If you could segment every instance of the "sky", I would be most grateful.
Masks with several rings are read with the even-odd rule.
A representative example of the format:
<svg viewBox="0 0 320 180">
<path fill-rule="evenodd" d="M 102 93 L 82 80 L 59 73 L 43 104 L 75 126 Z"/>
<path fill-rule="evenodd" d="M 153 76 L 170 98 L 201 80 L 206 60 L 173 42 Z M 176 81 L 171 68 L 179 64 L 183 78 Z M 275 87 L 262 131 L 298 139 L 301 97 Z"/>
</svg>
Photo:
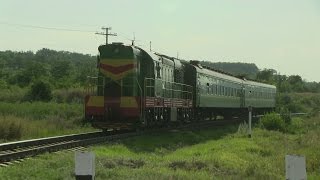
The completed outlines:
<svg viewBox="0 0 320 180">
<path fill-rule="evenodd" d="M 149 50 L 149 42 L 152 41 L 152 50 L 161 53 L 189 60 L 193 59 L 217 62 L 236 62 L 255 63 L 260 69 L 269 68 L 277 70 L 280 74 L 291 75 L 299 75 L 307 81 L 320 81 L 320 0 L 314 0 L 182 0 L 161 0 L 157 1 L 145 0 L 56 0 L 52 1 L 44 0 L 0 0 L 0 51 L 6 50 L 23 51 L 36 51 L 42 48 L 47 48 L 96 55 L 98 46 L 105 43 L 105 37 L 94 34 L 101 31 L 101 27 L 112 27 L 112 31 L 119 36 L 109 38 L 109 42 L 123 42 L 129 45 L 134 36 L 136 40 L 135 44 Z"/>
</svg>

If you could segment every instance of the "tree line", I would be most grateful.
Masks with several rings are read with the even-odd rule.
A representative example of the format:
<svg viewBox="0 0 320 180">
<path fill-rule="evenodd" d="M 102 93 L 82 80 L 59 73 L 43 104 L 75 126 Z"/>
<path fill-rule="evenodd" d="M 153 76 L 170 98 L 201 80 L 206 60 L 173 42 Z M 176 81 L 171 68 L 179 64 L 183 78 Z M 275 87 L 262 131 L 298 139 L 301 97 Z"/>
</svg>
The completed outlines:
<svg viewBox="0 0 320 180">
<path fill-rule="evenodd" d="M 92 75 L 96 75 L 96 57 L 90 55 L 86 55 L 78 53 L 73 53 L 65 51 L 57 51 L 44 48 L 34 53 L 30 51 L 24 52 L 4 51 L 0 51 L 0 87 L 4 88 L 11 85 L 16 85 L 22 88 L 32 85 L 32 83 L 40 80 L 49 83 L 54 88 L 66 88 L 83 86 L 86 81 L 87 76 Z"/>
<path fill-rule="evenodd" d="M 283 92 L 287 93 L 294 92 L 299 92 L 297 93 L 306 92 L 319 93 L 320 91 L 320 82 L 308 82 L 302 79 L 303 78 L 299 75 L 292 75 L 288 76 L 279 74 L 276 70 L 272 69 L 266 69 L 259 71 L 256 76 L 256 80 L 263 82 L 276 85 L 278 89 L 279 92 Z"/>
</svg>

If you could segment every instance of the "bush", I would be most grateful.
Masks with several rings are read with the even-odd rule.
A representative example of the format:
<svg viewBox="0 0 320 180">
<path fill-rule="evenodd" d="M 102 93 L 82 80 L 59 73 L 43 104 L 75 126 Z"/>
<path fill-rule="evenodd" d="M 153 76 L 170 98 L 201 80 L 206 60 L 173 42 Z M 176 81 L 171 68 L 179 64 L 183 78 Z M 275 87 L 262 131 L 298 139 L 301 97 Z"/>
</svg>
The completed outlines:
<svg viewBox="0 0 320 180">
<path fill-rule="evenodd" d="M 4 118 L 5 119 L 0 118 L 0 139 L 5 140 L 7 140 L 20 139 L 22 135 L 22 130 L 21 121 L 11 120 Z"/>
<path fill-rule="evenodd" d="M 260 121 L 260 127 L 264 128 L 268 130 L 276 130 L 284 132 L 285 131 L 285 127 L 286 123 L 285 122 L 282 118 L 282 117 L 275 113 L 269 113 L 262 117 Z"/>
<path fill-rule="evenodd" d="M 292 120 L 290 124 L 289 126 L 288 124 L 287 131 L 290 133 L 294 134 L 298 133 L 303 132 L 303 120 L 301 118 L 297 117 L 296 118 L 292 118 Z"/>
<path fill-rule="evenodd" d="M 318 115 L 320 112 L 320 107 L 319 106 L 317 107 L 312 108 L 312 109 L 308 115 L 309 118 L 318 116 Z"/>
<path fill-rule="evenodd" d="M 285 124 L 290 124 L 291 122 L 291 118 L 290 111 L 286 108 L 281 108 L 280 111 L 280 115 L 283 120 L 284 120 Z"/>
<path fill-rule="evenodd" d="M 52 91 L 50 85 L 48 83 L 41 81 L 36 81 L 36 82 L 32 84 L 31 88 L 27 95 L 27 100 L 36 101 L 45 101 L 47 102 L 51 100 L 52 98 Z"/>
<path fill-rule="evenodd" d="M 297 102 L 294 102 L 289 104 L 288 103 L 287 107 L 290 112 L 305 112 L 306 110 L 303 106 L 303 105 Z"/>
<path fill-rule="evenodd" d="M 26 89 L 23 89 L 17 86 L 8 86 L 8 88 L 6 89 L 1 89 L 0 87 L 0 102 L 18 102 L 23 100 L 25 96 L 26 92 Z"/>
<path fill-rule="evenodd" d="M 79 88 L 70 88 L 68 89 L 62 89 L 54 90 L 53 93 L 53 97 L 52 101 L 59 103 L 82 103 L 84 99 L 85 95 L 85 93 L 83 89 Z"/>
<path fill-rule="evenodd" d="M 2 79 L 0 79 L 0 89 L 4 89 L 8 88 L 8 85 L 6 81 Z"/>
</svg>

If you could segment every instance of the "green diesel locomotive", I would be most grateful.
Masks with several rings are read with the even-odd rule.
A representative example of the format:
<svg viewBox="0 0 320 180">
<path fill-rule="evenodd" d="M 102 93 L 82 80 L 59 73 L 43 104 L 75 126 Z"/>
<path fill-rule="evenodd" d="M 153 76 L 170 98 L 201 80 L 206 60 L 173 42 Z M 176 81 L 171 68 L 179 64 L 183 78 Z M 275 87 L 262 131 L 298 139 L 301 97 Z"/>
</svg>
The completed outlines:
<svg viewBox="0 0 320 180">
<path fill-rule="evenodd" d="M 121 43 L 114 43 L 100 46 L 97 66 L 99 71 L 98 76 L 90 87 L 87 95 L 85 98 L 85 117 L 91 122 L 93 126 L 102 129 L 114 129 L 163 126 L 172 123 L 186 123 L 203 119 L 211 119 L 218 116 L 229 117 L 237 115 L 246 112 L 247 108 L 251 107 L 256 111 L 266 111 L 275 107 L 275 100 L 276 86 L 260 83 L 239 78 L 203 67 L 196 61 L 192 61 L 188 62 L 164 55 L 147 51 L 135 46 L 128 46 Z"/>
</svg>

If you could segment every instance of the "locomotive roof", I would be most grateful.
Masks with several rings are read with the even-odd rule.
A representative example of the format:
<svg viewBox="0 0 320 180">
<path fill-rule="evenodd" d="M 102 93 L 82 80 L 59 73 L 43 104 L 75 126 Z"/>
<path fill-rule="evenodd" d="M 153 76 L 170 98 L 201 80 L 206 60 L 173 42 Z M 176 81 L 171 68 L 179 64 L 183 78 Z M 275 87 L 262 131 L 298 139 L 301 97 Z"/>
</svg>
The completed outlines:
<svg viewBox="0 0 320 180">
<path fill-rule="evenodd" d="M 153 52 L 151 51 L 145 50 L 141 48 L 136 46 L 131 46 L 134 48 L 136 48 L 148 55 L 151 57 L 149 58 L 151 58 L 155 61 L 159 61 L 160 63 L 160 57 Z"/>
</svg>

